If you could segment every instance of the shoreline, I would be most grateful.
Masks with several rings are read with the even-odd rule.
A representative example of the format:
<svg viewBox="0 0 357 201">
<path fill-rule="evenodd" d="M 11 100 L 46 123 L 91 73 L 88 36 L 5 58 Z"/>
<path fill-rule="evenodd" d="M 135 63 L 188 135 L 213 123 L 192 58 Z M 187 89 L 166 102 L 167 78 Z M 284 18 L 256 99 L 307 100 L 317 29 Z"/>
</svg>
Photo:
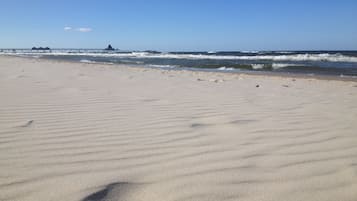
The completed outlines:
<svg viewBox="0 0 357 201">
<path fill-rule="evenodd" d="M 275 72 L 263 71 L 244 71 L 238 72 L 220 71 L 207 69 L 191 68 L 186 68 L 178 69 L 180 68 L 175 69 L 175 68 L 170 69 L 157 67 L 151 67 L 143 65 L 121 64 L 101 62 L 85 63 L 87 62 L 74 61 L 70 60 L 46 58 L 37 58 L 20 56 L 10 55 L 0 55 L 0 57 L 11 57 L 29 59 L 52 61 L 67 63 L 77 63 L 95 65 L 105 65 L 123 67 L 158 70 L 165 71 L 187 71 L 205 73 L 228 74 L 236 75 L 259 76 L 263 76 L 261 77 L 267 76 L 284 78 L 299 79 L 308 79 L 325 80 L 338 81 L 357 82 L 357 76 L 345 76 L 339 75 L 341 76 L 333 75 L 311 75 L 300 73 Z"/>
</svg>

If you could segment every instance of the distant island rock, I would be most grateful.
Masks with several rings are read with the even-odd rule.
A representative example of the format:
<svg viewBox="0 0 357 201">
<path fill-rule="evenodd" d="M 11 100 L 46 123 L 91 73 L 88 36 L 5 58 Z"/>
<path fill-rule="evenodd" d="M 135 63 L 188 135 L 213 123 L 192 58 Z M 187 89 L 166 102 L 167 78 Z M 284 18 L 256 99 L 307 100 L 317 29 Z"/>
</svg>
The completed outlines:
<svg viewBox="0 0 357 201">
<path fill-rule="evenodd" d="M 107 48 L 104 49 L 107 51 L 114 51 L 115 49 L 109 44 Z"/>
<path fill-rule="evenodd" d="M 52 50 L 48 47 L 32 47 L 32 50 Z"/>
</svg>

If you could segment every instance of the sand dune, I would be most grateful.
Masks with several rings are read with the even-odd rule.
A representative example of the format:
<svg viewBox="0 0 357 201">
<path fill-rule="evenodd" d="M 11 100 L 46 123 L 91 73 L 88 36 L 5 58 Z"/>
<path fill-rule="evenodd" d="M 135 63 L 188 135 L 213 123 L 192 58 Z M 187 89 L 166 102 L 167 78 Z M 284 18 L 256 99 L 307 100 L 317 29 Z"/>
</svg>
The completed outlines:
<svg viewBox="0 0 357 201">
<path fill-rule="evenodd" d="M 351 81 L 319 80 L 308 78 L 296 78 L 182 71 L 170 71 L 122 66 L 63 62 L 0 56 L 0 201 L 100 201 L 202 201 L 240 200 L 249 201 L 298 201 L 302 200 L 331 201 L 355 201 L 357 197 L 357 84 Z"/>
</svg>

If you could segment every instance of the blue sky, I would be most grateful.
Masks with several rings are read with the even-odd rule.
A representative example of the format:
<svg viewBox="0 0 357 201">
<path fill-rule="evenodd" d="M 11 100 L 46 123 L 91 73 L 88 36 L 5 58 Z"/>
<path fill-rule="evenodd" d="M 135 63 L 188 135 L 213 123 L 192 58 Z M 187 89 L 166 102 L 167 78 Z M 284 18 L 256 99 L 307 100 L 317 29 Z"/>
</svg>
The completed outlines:
<svg viewBox="0 0 357 201">
<path fill-rule="evenodd" d="M 0 5 L 0 48 L 26 48 L 34 46 L 45 46 L 61 48 L 104 48 L 109 42 L 116 48 L 127 50 L 145 50 L 149 49 L 166 51 L 235 50 L 331 50 L 336 49 L 357 50 L 357 0 L 351 0 L 204 0 L 79 0 L 1 0 Z"/>
</svg>

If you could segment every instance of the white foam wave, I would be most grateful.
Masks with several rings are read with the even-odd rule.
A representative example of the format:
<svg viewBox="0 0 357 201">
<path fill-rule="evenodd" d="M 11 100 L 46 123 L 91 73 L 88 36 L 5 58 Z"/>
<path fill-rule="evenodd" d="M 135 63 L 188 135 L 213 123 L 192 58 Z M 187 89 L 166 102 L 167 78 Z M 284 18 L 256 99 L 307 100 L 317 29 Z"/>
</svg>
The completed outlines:
<svg viewBox="0 0 357 201">
<path fill-rule="evenodd" d="M 90 60 L 84 59 L 80 60 L 81 63 L 96 64 L 101 64 L 112 65 L 115 63 L 111 62 L 98 62 Z"/>
<path fill-rule="evenodd" d="M 151 64 L 147 66 L 150 66 L 148 67 L 157 68 L 174 68 L 178 66 L 170 65 L 159 65 Z"/>
<path fill-rule="evenodd" d="M 233 68 L 229 68 L 222 66 L 224 67 L 217 68 L 217 70 L 226 71 L 230 71 L 235 69 Z"/>
<path fill-rule="evenodd" d="M 273 63 L 272 66 L 273 69 L 277 69 L 282 68 L 294 66 L 300 66 L 296 64 L 282 63 Z"/>
<path fill-rule="evenodd" d="M 242 53 L 259 53 L 259 51 L 239 51 Z"/>
<path fill-rule="evenodd" d="M 119 53 L 81 52 L 51 51 L 53 52 L 44 52 L 40 53 L 36 52 L 0 52 L 0 54 L 11 55 L 46 55 L 65 56 L 69 55 L 78 56 L 105 57 L 130 58 L 152 58 L 175 59 L 201 59 L 224 60 L 260 60 L 283 61 L 315 61 L 338 62 L 346 62 L 357 63 L 357 57 L 341 55 L 342 54 L 331 54 L 327 53 L 321 54 L 301 54 L 279 55 L 266 55 L 244 56 L 215 55 L 188 54 L 180 54 L 166 53 L 156 54 L 145 52 Z"/>
<path fill-rule="evenodd" d="M 259 69 L 263 69 L 265 65 L 263 64 L 251 64 L 252 68 L 256 70 Z"/>
<path fill-rule="evenodd" d="M 30 58 L 37 58 L 35 59 L 41 58 L 41 55 L 18 55 L 19 57 Z"/>
<path fill-rule="evenodd" d="M 280 51 L 275 53 L 286 54 L 292 54 L 294 52 L 288 51 Z"/>
<path fill-rule="evenodd" d="M 95 63 L 97 62 L 85 59 L 80 60 L 81 63 Z"/>
</svg>

